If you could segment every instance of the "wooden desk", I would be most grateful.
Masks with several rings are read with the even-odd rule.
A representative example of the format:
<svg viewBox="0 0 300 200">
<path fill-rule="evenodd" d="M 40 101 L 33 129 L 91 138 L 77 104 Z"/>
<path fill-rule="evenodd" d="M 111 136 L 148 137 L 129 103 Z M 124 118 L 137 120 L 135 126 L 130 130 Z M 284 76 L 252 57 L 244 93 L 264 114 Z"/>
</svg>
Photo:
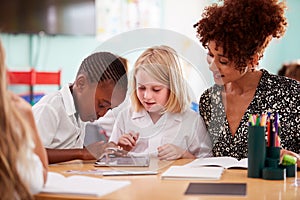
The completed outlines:
<svg viewBox="0 0 300 200">
<path fill-rule="evenodd" d="M 87 196 L 69 196 L 57 194 L 39 194 L 35 196 L 37 200 L 68 199 L 113 199 L 120 200 L 118 199 L 143 200 L 158 200 L 169 199 L 173 200 L 180 199 L 184 199 L 188 200 L 199 199 L 221 200 L 228 199 L 263 199 L 265 200 L 286 199 L 290 200 L 295 199 L 300 199 L 300 186 L 296 187 L 292 185 L 295 178 L 288 178 L 283 181 L 274 181 L 251 178 L 247 178 L 247 170 L 233 169 L 225 170 L 222 176 L 221 180 L 214 181 L 168 180 L 161 180 L 160 178 L 161 172 L 165 171 L 170 165 L 182 165 L 192 161 L 190 160 L 184 159 L 172 162 L 152 160 L 149 169 L 151 170 L 158 169 L 159 175 L 130 176 L 121 176 L 107 177 L 97 176 L 100 178 L 115 180 L 130 180 L 132 184 L 105 196 L 98 198 Z M 247 183 L 247 196 L 215 196 L 193 195 L 183 195 L 190 182 L 216 182 L 239 183 Z M 75 160 L 77 161 L 67 162 L 49 166 L 50 171 L 58 172 L 68 176 L 65 172 L 68 170 L 80 170 L 84 171 L 94 169 L 93 162 L 85 162 Z M 300 173 L 298 170 L 298 177 L 300 177 Z"/>
</svg>

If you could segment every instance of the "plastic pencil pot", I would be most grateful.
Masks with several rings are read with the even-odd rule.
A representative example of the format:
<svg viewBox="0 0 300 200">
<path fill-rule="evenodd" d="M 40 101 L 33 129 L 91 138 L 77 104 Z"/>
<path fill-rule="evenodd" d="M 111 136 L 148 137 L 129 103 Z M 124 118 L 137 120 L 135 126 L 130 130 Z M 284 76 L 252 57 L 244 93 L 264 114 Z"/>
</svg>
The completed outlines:
<svg viewBox="0 0 300 200">
<path fill-rule="evenodd" d="M 248 177 L 253 178 L 262 178 L 262 171 L 265 165 L 266 153 L 265 129 L 265 127 L 261 126 L 260 126 L 249 126 L 248 129 Z"/>
</svg>

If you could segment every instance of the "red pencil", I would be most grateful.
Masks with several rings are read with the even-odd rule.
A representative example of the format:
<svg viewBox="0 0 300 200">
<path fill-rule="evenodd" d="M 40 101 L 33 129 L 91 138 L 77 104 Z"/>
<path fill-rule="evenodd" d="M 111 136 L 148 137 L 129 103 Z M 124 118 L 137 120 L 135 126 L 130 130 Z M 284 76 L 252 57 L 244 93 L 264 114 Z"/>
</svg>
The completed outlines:
<svg viewBox="0 0 300 200">
<path fill-rule="evenodd" d="M 267 133 L 268 141 L 267 139 L 268 147 L 272 146 L 271 145 L 270 142 L 271 138 L 269 137 L 271 137 L 270 122 L 270 117 L 267 117 L 267 123 L 266 121 L 267 129 Z"/>
</svg>

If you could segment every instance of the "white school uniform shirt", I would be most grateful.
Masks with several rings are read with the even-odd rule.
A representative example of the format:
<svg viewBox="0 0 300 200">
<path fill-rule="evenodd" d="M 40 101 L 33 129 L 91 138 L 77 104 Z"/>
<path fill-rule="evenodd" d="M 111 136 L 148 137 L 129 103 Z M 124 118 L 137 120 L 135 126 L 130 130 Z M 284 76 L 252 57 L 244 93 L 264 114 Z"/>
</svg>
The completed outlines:
<svg viewBox="0 0 300 200">
<path fill-rule="evenodd" d="M 27 148 L 20 153 L 22 154 L 19 153 L 18 157 L 16 160 L 16 167 L 20 177 L 24 183 L 25 184 L 27 185 L 29 189 L 32 194 L 36 194 L 40 192 L 43 188 L 44 184 L 43 167 L 42 163 L 40 159 L 34 152 L 34 145 L 33 141 L 31 141 Z"/>
<path fill-rule="evenodd" d="M 61 149 L 82 148 L 85 134 L 85 122 L 81 121 L 79 116 L 76 117 L 76 110 L 74 102 L 73 97 L 69 88 L 69 85 L 65 85 L 61 90 L 51 94 L 46 95 L 35 104 L 32 109 L 39 133 L 44 146 L 47 148 L 57 149 Z"/>
<path fill-rule="evenodd" d="M 127 95 L 125 99 L 119 106 L 118 106 L 112 109 L 109 109 L 104 116 L 100 117 L 100 118 L 93 122 L 87 122 L 90 123 L 95 124 L 99 126 L 104 129 L 107 136 L 110 137 L 112 132 L 113 127 L 117 117 L 118 113 L 119 113 L 130 104 L 130 100 Z"/>
<path fill-rule="evenodd" d="M 204 122 L 199 114 L 189 109 L 182 113 L 170 113 L 168 112 L 162 115 L 160 119 L 154 124 L 151 119 L 147 111 L 143 109 L 141 112 L 134 112 L 130 106 L 129 106 L 118 114 L 116 121 L 113 128 L 112 134 L 109 141 L 117 144 L 119 139 L 122 135 L 131 132 L 139 132 L 139 137 L 135 147 L 129 153 L 133 155 L 142 155 L 147 154 L 156 157 L 157 155 L 157 148 L 165 144 L 173 144 L 187 150 L 197 157 L 207 157 L 212 156 L 212 151 L 211 153 L 212 145 L 211 140 L 206 130 Z"/>
</svg>

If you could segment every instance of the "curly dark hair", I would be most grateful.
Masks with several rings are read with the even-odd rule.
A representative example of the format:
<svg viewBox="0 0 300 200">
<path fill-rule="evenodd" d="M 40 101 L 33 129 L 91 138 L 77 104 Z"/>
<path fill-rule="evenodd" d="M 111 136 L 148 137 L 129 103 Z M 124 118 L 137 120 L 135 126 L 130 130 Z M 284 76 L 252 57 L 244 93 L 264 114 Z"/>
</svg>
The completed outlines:
<svg viewBox="0 0 300 200">
<path fill-rule="evenodd" d="M 258 54 L 260 59 L 263 55 L 264 50 L 268 44 L 270 40 L 274 37 L 278 38 L 282 37 L 286 30 L 287 22 L 284 14 L 286 7 L 285 2 L 278 2 L 278 0 L 223 0 L 223 4 L 213 4 L 205 8 L 202 18 L 194 26 L 197 30 L 197 37 L 206 49 L 209 41 L 215 41 L 217 46 L 223 48 L 224 54 L 229 60 L 235 62 L 237 70 L 244 71 L 246 67 L 245 63 L 252 60 L 254 55 Z"/>
</svg>

